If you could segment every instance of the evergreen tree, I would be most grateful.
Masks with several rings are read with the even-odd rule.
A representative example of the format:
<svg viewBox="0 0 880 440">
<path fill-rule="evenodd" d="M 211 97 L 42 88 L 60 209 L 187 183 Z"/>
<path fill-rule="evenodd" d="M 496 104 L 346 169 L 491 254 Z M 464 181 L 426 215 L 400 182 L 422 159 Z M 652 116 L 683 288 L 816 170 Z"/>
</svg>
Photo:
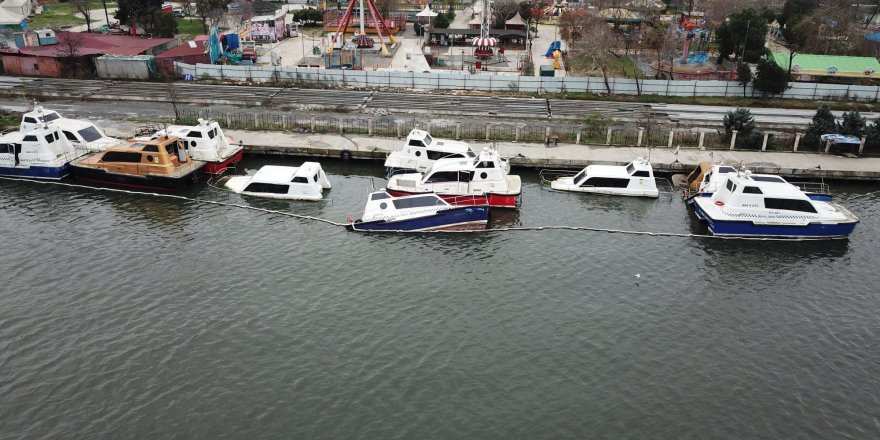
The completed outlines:
<svg viewBox="0 0 880 440">
<path fill-rule="evenodd" d="M 755 62 L 768 51 L 765 46 L 766 36 L 768 32 L 768 24 L 765 18 L 752 9 L 748 9 L 731 15 L 718 27 L 716 34 L 719 45 L 719 62 L 733 54 L 738 59 L 744 55 L 744 62 Z"/>
<path fill-rule="evenodd" d="M 783 93 L 788 87 L 788 73 L 774 61 L 769 61 L 765 59 L 758 60 L 756 76 L 754 80 L 754 87 L 763 93 L 778 94 Z"/>
<path fill-rule="evenodd" d="M 743 92 L 744 98 L 746 95 L 746 88 L 748 83 L 752 81 L 752 72 L 750 66 L 745 63 L 741 62 L 737 64 L 737 81 L 741 83 L 743 87 Z"/>
<path fill-rule="evenodd" d="M 837 132 L 844 135 L 849 135 L 861 138 L 866 127 L 866 122 L 864 118 L 860 116 L 859 112 L 855 111 L 850 112 L 844 112 L 842 122 L 838 124 L 836 124 Z"/>
<path fill-rule="evenodd" d="M 865 127 L 864 133 L 866 136 L 865 148 L 865 152 L 875 152 L 880 151 L 880 125 L 876 120 Z"/>
<path fill-rule="evenodd" d="M 724 126 L 727 134 L 726 139 L 730 139 L 734 130 L 737 131 L 736 148 L 759 148 L 762 142 L 763 134 L 756 130 L 756 124 L 750 110 L 743 108 L 737 108 L 736 110 L 728 112 L 724 118 Z"/>
<path fill-rule="evenodd" d="M 823 104 L 817 111 L 807 129 L 804 138 L 804 143 L 809 146 L 816 146 L 820 145 L 820 136 L 824 134 L 837 133 L 837 129 L 834 116 L 830 111 L 827 106 Z"/>
</svg>

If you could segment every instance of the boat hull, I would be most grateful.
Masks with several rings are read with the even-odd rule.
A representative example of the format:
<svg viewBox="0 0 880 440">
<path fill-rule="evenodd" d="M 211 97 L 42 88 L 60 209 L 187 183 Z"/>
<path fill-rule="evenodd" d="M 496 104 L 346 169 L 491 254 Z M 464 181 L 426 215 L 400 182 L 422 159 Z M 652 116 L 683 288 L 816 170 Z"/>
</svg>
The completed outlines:
<svg viewBox="0 0 880 440">
<path fill-rule="evenodd" d="M 474 206 L 486 204 L 488 199 L 488 205 L 493 208 L 517 208 L 520 200 L 520 194 L 507 195 L 503 194 L 491 193 L 477 196 L 467 195 L 436 194 L 451 205 L 460 206 Z M 425 193 L 415 193 L 404 191 L 385 189 L 389 194 L 395 197 L 399 197 L 423 194 Z"/>
<path fill-rule="evenodd" d="M 197 168 L 184 175 L 176 177 L 150 175 L 144 176 L 114 173 L 109 173 L 102 169 L 72 165 L 71 172 L 76 179 L 99 184 L 144 190 L 171 191 L 175 191 L 193 185 L 200 175 L 202 168 Z"/>
<path fill-rule="evenodd" d="M 488 221 L 489 211 L 489 206 L 485 205 L 478 206 L 465 206 L 443 210 L 434 215 L 419 218 L 388 222 L 383 220 L 351 223 L 345 227 L 350 231 L 384 231 L 388 232 L 397 231 L 436 231 L 445 230 L 449 231 L 480 230 L 485 229 Z"/>
<path fill-rule="evenodd" d="M 692 203 L 696 216 L 707 223 L 710 231 L 713 235 L 727 236 L 776 237 L 793 238 L 810 238 L 823 239 L 846 238 L 853 232 L 858 222 L 822 223 L 813 223 L 802 225 L 757 224 L 751 221 L 733 221 L 713 219 L 702 210 L 698 203 Z"/>
<path fill-rule="evenodd" d="M 233 165 L 242 160 L 244 152 L 243 148 L 225 160 L 220 162 L 206 162 L 204 169 L 204 173 L 211 174 L 221 174 L 225 172 L 229 166 Z"/>
<path fill-rule="evenodd" d="M 5 176 L 20 177 L 47 180 L 59 180 L 65 177 L 70 173 L 70 167 L 66 163 L 65 165 L 58 167 L 28 166 L 30 167 L 0 167 L 0 175 Z"/>
</svg>

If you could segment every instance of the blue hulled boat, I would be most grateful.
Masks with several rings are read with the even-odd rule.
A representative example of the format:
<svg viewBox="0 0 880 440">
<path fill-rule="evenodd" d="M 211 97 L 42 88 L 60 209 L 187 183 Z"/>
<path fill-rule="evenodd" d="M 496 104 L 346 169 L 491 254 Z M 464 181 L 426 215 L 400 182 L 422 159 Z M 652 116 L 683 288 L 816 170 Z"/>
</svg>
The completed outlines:
<svg viewBox="0 0 880 440">
<path fill-rule="evenodd" d="M 707 222 L 710 231 L 716 235 L 802 238 L 844 238 L 851 234 L 859 221 L 857 217 L 838 204 L 816 199 L 778 176 L 755 174 L 747 172 L 726 173 L 713 193 L 691 198 L 691 203 L 698 218 Z"/>
<path fill-rule="evenodd" d="M 474 230 L 485 229 L 488 221 L 489 209 L 488 202 L 466 206 L 453 206 L 434 193 L 399 197 L 393 197 L 384 191 L 378 191 L 370 194 L 362 219 L 354 220 L 349 217 L 348 231 L 426 231 L 449 230 Z"/>
<path fill-rule="evenodd" d="M 58 127 L 41 124 L 31 130 L 12 132 L 0 137 L 0 175 L 40 179 L 59 180 L 68 175 L 70 169 L 68 163 L 86 152 L 76 150 L 68 139 L 62 133 Z"/>
</svg>

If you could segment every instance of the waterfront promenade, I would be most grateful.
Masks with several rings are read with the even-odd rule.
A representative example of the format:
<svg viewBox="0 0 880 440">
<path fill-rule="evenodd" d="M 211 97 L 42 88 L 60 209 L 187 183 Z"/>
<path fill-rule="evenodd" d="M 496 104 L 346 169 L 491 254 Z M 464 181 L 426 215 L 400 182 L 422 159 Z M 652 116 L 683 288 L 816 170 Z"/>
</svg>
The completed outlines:
<svg viewBox="0 0 880 440">
<path fill-rule="evenodd" d="M 849 158 L 829 154 L 732 150 L 703 150 L 681 147 L 677 155 L 674 148 L 653 148 L 649 151 L 655 171 L 676 173 L 691 170 L 701 161 L 720 161 L 733 165 L 741 165 L 754 172 L 778 174 L 788 177 L 808 177 L 853 180 L 880 180 L 880 158 Z M 322 134 L 264 131 L 224 130 L 235 143 L 241 142 L 249 153 L 289 156 L 322 157 L 383 160 L 387 154 L 402 146 L 403 139 L 358 135 Z M 625 164 L 636 158 L 647 154 L 647 148 L 562 144 L 551 146 L 539 143 L 509 142 L 487 142 L 471 141 L 474 151 L 493 145 L 516 166 L 531 168 L 560 168 L 577 169 L 593 163 L 614 164 Z M 115 121 L 105 126 L 109 135 L 122 138 L 132 135 L 138 123 Z"/>
</svg>

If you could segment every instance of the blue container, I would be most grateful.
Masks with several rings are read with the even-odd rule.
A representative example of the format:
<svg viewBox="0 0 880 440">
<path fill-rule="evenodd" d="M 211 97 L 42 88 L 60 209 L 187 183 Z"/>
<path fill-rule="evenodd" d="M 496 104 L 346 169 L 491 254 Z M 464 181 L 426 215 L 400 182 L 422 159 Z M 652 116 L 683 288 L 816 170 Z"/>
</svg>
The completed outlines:
<svg viewBox="0 0 880 440">
<path fill-rule="evenodd" d="M 230 50 L 236 49 L 240 47 L 239 39 L 239 35 L 236 33 L 229 33 L 231 34 L 226 34 L 226 39 L 227 49 Z"/>
</svg>

